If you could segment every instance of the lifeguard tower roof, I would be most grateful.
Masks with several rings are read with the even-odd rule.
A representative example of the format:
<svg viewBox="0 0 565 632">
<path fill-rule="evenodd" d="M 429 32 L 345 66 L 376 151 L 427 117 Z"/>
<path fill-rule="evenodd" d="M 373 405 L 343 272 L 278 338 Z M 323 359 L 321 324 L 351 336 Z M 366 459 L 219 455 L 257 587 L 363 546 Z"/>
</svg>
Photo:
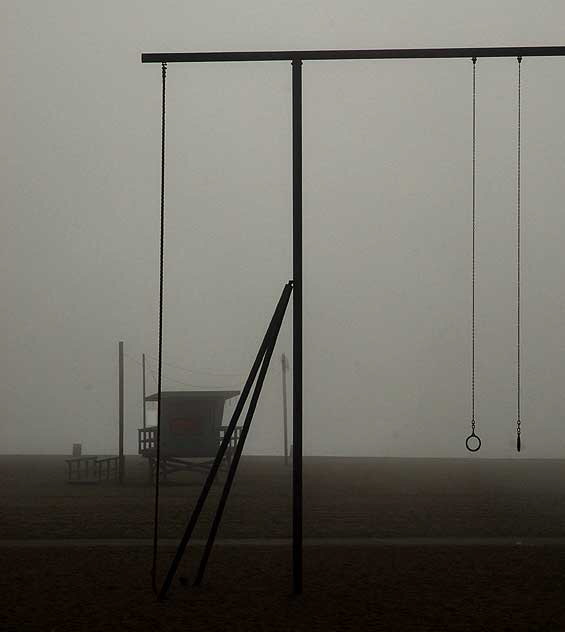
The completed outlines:
<svg viewBox="0 0 565 632">
<path fill-rule="evenodd" d="M 216 399 L 225 400 L 233 398 L 240 394 L 240 391 L 229 391 L 208 390 L 204 391 L 161 391 L 161 400 L 177 401 L 203 399 Z M 158 393 L 155 393 L 146 397 L 146 401 L 158 401 Z"/>
</svg>

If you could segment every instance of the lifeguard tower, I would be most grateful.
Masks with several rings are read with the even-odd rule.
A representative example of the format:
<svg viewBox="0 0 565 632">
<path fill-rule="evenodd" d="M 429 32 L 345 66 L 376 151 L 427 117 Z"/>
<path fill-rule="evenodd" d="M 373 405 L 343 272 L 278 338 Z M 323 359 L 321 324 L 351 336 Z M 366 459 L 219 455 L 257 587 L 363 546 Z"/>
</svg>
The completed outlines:
<svg viewBox="0 0 565 632">
<path fill-rule="evenodd" d="M 222 426 L 225 402 L 239 395 L 239 391 L 165 391 L 161 392 L 160 465 L 161 476 L 164 480 L 172 473 L 182 471 L 208 471 L 213 462 L 227 426 Z M 157 449 L 157 425 L 138 429 L 138 453 L 147 459 L 150 480 L 154 479 L 156 469 Z M 231 439 L 226 458 L 229 463 L 240 432 L 239 426 Z M 145 402 L 158 402 L 158 393 L 145 397 Z"/>
</svg>

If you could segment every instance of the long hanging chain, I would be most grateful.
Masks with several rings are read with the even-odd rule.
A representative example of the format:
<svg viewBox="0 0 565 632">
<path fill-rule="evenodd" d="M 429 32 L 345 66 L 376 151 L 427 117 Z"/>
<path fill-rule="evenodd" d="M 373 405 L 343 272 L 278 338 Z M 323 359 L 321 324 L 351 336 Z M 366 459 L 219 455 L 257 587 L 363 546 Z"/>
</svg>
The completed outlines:
<svg viewBox="0 0 565 632">
<path fill-rule="evenodd" d="M 516 424 L 517 440 L 517 451 L 520 452 L 521 448 L 521 410 L 520 406 L 521 402 L 521 68 L 522 56 L 517 58 L 518 64 L 518 113 L 517 136 L 517 420 Z"/>
<path fill-rule="evenodd" d="M 477 58 L 473 56 L 473 87 L 472 110 L 472 335 L 471 400 L 471 435 L 467 437 L 466 444 L 467 449 L 472 452 L 478 451 L 481 446 L 481 441 L 475 432 L 476 421 L 475 418 L 475 347 L 476 343 L 475 320 L 475 298 L 476 276 L 476 66 Z"/>
<path fill-rule="evenodd" d="M 475 432 L 475 335 L 475 295 L 476 273 L 476 63 L 477 59 L 473 57 L 473 110 L 472 114 L 473 118 L 472 123 L 473 127 L 472 132 L 472 417 L 471 422 L 473 435 Z"/>
<path fill-rule="evenodd" d="M 159 300 L 158 367 L 158 397 L 157 420 L 157 433 L 155 467 L 154 533 L 153 538 L 153 557 L 151 574 L 152 578 L 152 585 L 154 592 L 158 595 L 158 590 L 156 574 L 159 530 L 159 502 L 160 480 L 160 436 L 162 412 L 162 358 L 163 324 L 163 298 L 164 276 L 164 241 L 165 219 L 165 157 L 166 93 L 166 82 L 167 62 L 162 62 L 162 100 L 161 123 L 161 189 L 160 212 L 160 231 Z"/>
</svg>

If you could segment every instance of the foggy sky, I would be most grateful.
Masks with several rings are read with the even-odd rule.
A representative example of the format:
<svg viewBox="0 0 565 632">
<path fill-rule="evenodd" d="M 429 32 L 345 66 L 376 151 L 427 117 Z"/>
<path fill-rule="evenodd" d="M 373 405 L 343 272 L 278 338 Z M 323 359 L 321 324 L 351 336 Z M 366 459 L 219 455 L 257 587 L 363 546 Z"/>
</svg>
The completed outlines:
<svg viewBox="0 0 565 632">
<path fill-rule="evenodd" d="M 141 419 L 141 353 L 145 352 L 156 376 L 160 149 L 160 66 L 140 64 L 140 52 L 175 51 L 533 45 L 561 45 L 565 6 L 559 2 L 344 2 L 117 2 L 3 2 L 0 29 L 2 56 L 0 285 L 2 292 L 0 387 L 2 395 L 1 453 L 68 453 L 74 441 L 91 453 L 117 452 L 117 342 L 124 339 L 126 354 L 126 449 L 134 453 Z M 304 62 L 304 453 L 386 456 L 464 456 L 470 418 L 471 266 L 471 60 Z M 166 241 L 164 349 L 166 388 L 241 388 L 284 282 L 291 277 L 291 104 L 289 62 L 168 66 Z M 523 276 L 523 457 L 563 457 L 565 294 L 563 290 L 563 195 L 565 59 L 526 58 L 523 63 L 522 272 Z M 516 60 L 480 58 L 477 69 L 477 427 L 486 457 L 514 456 L 516 404 Z M 288 314 L 248 442 L 249 453 L 280 454 L 283 446 L 280 353 L 291 355 L 291 320 Z M 148 392 L 156 388 L 148 371 Z"/>
</svg>

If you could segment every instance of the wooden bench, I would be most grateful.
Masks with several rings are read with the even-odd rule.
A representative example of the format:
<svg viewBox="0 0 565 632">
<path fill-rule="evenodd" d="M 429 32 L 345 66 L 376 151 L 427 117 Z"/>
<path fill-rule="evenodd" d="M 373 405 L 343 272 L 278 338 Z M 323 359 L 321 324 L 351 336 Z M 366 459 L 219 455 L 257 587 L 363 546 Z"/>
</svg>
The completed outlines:
<svg viewBox="0 0 565 632">
<path fill-rule="evenodd" d="M 105 456 L 89 455 L 73 457 L 65 460 L 67 467 L 67 482 L 72 483 L 89 484 L 98 483 L 104 480 L 117 480 L 119 476 L 119 456 Z"/>
</svg>

